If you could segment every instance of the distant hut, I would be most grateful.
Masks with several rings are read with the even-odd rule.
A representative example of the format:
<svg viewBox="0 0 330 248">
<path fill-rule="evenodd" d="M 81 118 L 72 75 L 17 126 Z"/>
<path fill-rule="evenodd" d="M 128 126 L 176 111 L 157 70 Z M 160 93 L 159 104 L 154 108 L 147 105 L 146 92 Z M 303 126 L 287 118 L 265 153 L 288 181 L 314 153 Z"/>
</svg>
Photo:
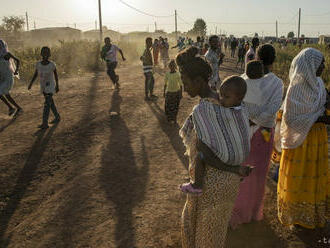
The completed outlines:
<svg viewBox="0 0 330 248">
<path fill-rule="evenodd" d="M 31 44 L 36 45 L 50 45 L 55 44 L 60 41 L 70 41 L 79 40 L 82 38 L 82 34 L 81 30 L 76 29 L 68 27 L 49 27 L 51 28 L 47 28 L 35 29 L 25 33 L 26 37 L 27 35 L 26 39 L 31 46 Z"/>
</svg>

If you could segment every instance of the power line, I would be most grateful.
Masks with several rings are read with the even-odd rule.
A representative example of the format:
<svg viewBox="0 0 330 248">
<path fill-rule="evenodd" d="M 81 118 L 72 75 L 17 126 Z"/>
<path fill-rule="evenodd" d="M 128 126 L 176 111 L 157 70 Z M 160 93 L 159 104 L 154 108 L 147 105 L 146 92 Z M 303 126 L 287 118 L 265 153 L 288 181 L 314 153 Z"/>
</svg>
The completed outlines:
<svg viewBox="0 0 330 248">
<path fill-rule="evenodd" d="M 141 10 L 127 3 L 122 0 L 117 0 L 126 6 L 142 14 L 153 17 L 158 18 L 167 18 L 175 16 L 172 14 L 173 15 L 162 16 L 154 15 Z"/>
<path fill-rule="evenodd" d="M 304 14 L 304 16 L 323 16 L 330 15 L 330 12 L 325 12 L 327 13 L 319 14 L 306 14 L 308 15 Z"/>
</svg>

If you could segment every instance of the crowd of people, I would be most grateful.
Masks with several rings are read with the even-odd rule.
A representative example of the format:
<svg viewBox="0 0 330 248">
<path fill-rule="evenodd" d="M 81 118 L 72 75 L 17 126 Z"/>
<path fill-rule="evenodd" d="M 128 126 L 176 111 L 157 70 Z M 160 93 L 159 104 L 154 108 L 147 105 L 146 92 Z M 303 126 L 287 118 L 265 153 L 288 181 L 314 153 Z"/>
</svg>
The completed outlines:
<svg viewBox="0 0 330 248">
<path fill-rule="evenodd" d="M 161 37 L 154 40 L 150 37 L 146 38 L 145 50 L 140 58 L 145 80 L 145 100 L 149 101 L 156 98 L 154 94 L 154 67 L 159 64 L 159 57 L 163 64 L 163 68 L 168 69 L 164 78 L 165 113 L 169 123 L 176 123 L 183 89 L 192 98 L 199 97 L 200 101 L 192 110 L 179 132 L 186 147 L 186 153 L 189 157 L 189 168 L 190 182 L 180 185 L 180 190 L 188 195 L 182 214 L 182 247 L 187 248 L 200 247 L 217 248 L 224 247 L 228 226 L 235 228 L 241 224 L 263 220 L 263 207 L 266 180 L 273 150 L 276 119 L 280 124 L 279 134 L 281 143 L 279 176 L 277 198 L 279 222 L 293 229 L 301 227 L 309 229 L 324 228 L 330 219 L 330 173 L 328 163 L 328 144 L 326 126 L 329 122 L 330 99 L 321 76 L 325 66 L 325 58 L 319 50 L 312 48 L 303 49 L 293 60 L 290 70 L 290 83 L 285 96 L 282 80 L 271 71 L 276 57 L 276 49 L 270 44 L 259 45 L 259 38 L 253 38 L 251 46 L 245 40 L 236 38 L 222 40 L 214 35 L 206 39 L 198 36 L 196 41 L 180 37 L 174 48 L 178 48 L 179 52 L 175 59 L 170 60 L 168 39 Z M 60 117 L 53 100 L 53 95 L 59 91 L 58 77 L 55 63 L 49 60 L 52 51 L 47 47 L 43 47 L 41 51 L 42 60 L 36 64 L 36 71 L 28 87 L 30 89 L 39 73 L 41 90 L 45 98 L 43 117 L 40 128 L 47 128 L 49 113 L 51 109 L 55 117 L 53 123 L 60 122 Z M 19 60 L 9 53 L 6 43 L 0 39 L 0 99 L 8 106 L 9 115 L 18 114 L 23 110 L 12 98 L 9 93 L 13 83 L 13 77 L 19 70 Z M 114 72 L 117 65 L 117 51 L 125 61 L 124 52 L 107 37 L 100 56 L 106 61 L 108 74 L 115 88 L 119 90 L 119 76 Z M 219 76 L 219 68 L 224 59 L 224 52 L 230 47 L 230 56 L 234 57 L 238 47 L 238 64 L 245 65 L 245 72 L 239 76 L 234 75 L 221 80 Z M 11 60 L 16 62 L 14 71 Z"/>
</svg>

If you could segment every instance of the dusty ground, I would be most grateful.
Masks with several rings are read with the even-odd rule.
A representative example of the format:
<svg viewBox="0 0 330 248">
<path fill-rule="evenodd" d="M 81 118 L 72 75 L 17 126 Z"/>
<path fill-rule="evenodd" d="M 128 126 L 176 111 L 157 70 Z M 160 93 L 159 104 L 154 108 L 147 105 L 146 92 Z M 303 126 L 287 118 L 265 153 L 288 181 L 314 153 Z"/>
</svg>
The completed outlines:
<svg viewBox="0 0 330 248">
<path fill-rule="evenodd" d="M 0 247 L 119 247 L 123 248 L 180 247 L 180 215 L 186 197 L 177 190 L 177 185 L 184 181 L 187 176 L 187 159 L 183 156 L 184 150 L 183 145 L 178 135 L 178 126 L 171 126 L 165 121 L 163 107 L 164 101 L 162 97 L 163 81 L 161 74 L 156 73 L 156 93 L 160 99 L 149 104 L 143 101 L 143 77 L 140 65 L 127 62 L 121 65 L 118 70 L 123 88 L 119 91 L 112 91 L 105 72 L 98 72 L 84 77 L 64 79 L 60 81 L 60 93 L 54 97 L 63 121 L 45 131 L 38 131 L 36 127 L 41 121 L 43 98 L 39 93 L 37 84 L 30 93 L 24 87 L 16 87 L 12 94 L 24 108 L 24 113 L 13 121 L 6 117 L 7 109 L 0 103 L 0 214 Z M 293 233 L 279 224 L 276 215 L 276 186 L 269 180 L 267 187 L 265 206 L 265 221 L 244 225 L 234 231 L 230 231 L 226 247 L 233 248 L 249 247 L 253 248 L 266 247 L 330 247 L 325 244 L 321 245 L 319 239 L 326 236 L 330 240 L 330 232 Z M 192 100 L 186 94 L 181 104 L 179 116 L 180 125 L 198 99 Z M 228 58 L 221 70 L 221 77 L 239 73 L 233 66 L 233 62 Z M 118 116 L 109 115 L 109 112 L 119 112 Z"/>
</svg>

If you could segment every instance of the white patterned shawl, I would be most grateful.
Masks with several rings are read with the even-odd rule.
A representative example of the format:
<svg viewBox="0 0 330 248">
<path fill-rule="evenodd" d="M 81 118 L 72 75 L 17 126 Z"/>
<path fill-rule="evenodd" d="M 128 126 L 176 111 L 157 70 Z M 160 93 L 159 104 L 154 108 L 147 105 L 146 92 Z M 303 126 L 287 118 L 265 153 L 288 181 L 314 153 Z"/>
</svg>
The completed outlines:
<svg viewBox="0 0 330 248">
<path fill-rule="evenodd" d="M 312 126 L 316 121 L 325 111 L 326 93 L 325 87 L 322 79 L 316 76 L 316 72 L 321 64 L 323 57 L 322 53 L 316 49 L 312 48 L 308 48 L 303 50 L 293 59 L 290 70 L 289 76 L 290 78 L 290 82 L 284 104 L 283 117 L 281 125 L 281 140 L 282 148 L 287 149 L 293 149 L 301 145 L 307 136 L 308 133 Z"/>
<path fill-rule="evenodd" d="M 213 100 L 202 99 L 199 104 L 194 107 L 192 114 L 188 117 L 180 131 L 180 135 L 183 139 L 185 146 L 186 144 L 188 156 L 192 133 L 193 135 L 195 131 L 199 140 L 200 140 L 210 148 L 218 157 L 224 163 L 232 165 L 238 165 L 244 162 L 249 154 L 250 150 L 249 127 L 248 116 L 242 108 L 226 108 L 211 102 Z"/>
<path fill-rule="evenodd" d="M 249 119 L 253 122 L 259 126 L 271 128 L 275 126 L 276 113 L 280 109 L 282 101 L 283 93 L 283 83 L 281 79 L 277 77 L 274 73 L 269 73 L 259 79 L 249 79 L 246 74 L 240 76 L 246 81 L 247 85 L 247 91 L 243 101 L 246 107 L 249 114 Z"/>
</svg>

